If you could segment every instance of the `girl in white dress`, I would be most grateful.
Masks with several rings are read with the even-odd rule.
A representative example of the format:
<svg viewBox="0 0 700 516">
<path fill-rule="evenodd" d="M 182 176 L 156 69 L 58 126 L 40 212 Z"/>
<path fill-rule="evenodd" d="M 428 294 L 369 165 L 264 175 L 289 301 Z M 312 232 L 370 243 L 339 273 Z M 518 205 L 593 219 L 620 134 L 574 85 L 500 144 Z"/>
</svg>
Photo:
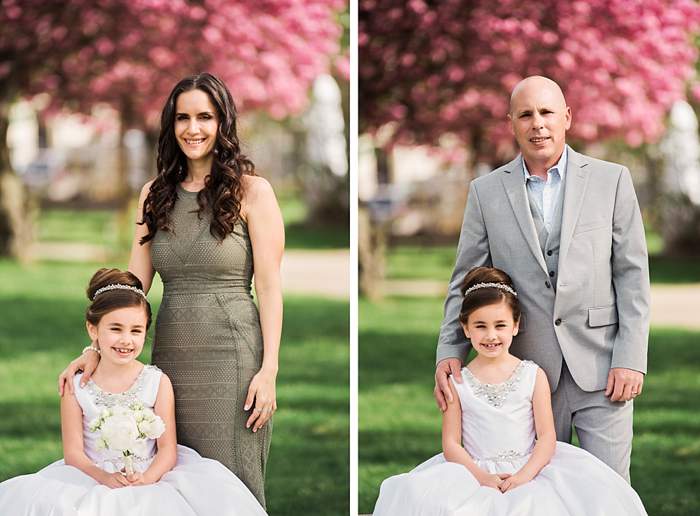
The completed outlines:
<svg viewBox="0 0 700 516">
<path fill-rule="evenodd" d="M 580 448 L 556 441 L 549 387 L 545 373 L 533 362 L 519 359 L 508 352 L 511 342 L 519 330 L 520 310 L 515 290 L 508 275 L 499 269 L 478 266 L 468 273 L 462 285 L 464 297 L 459 319 L 477 355 L 462 371 L 464 383 L 450 382 L 452 397 L 443 415 L 442 436 L 443 452 L 407 473 L 388 478 L 383 482 L 373 516 L 562 516 L 647 515 L 641 500 L 626 481 L 601 461 Z"/>
<path fill-rule="evenodd" d="M 75 395 L 67 394 L 61 398 L 61 418 L 64 458 L 33 474 L 12 478 L 0 484 L 0 514 L 16 516 L 109 516 L 166 514 L 170 516 L 223 515 L 262 516 L 266 514 L 256 499 L 239 479 L 219 462 L 201 457 L 196 451 L 176 444 L 173 390 L 169 378 L 154 366 L 146 366 L 136 360 L 142 350 L 151 319 L 151 308 L 142 290 L 140 281 L 133 274 L 115 269 L 99 269 L 91 279 L 87 292 L 91 303 L 86 312 L 87 330 L 96 347 L 90 348 L 102 356 L 97 369 L 85 387 L 80 387 L 81 374 L 74 377 Z M 121 452 L 98 447 L 99 435 L 89 429 L 90 423 L 107 408 L 130 406 L 136 402 L 152 410 L 165 423 L 165 430 L 157 440 L 149 439 L 146 444 L 146 453 L 134 459 L 133 474 L 126 474 L 124 458 Z"/>
</svg>

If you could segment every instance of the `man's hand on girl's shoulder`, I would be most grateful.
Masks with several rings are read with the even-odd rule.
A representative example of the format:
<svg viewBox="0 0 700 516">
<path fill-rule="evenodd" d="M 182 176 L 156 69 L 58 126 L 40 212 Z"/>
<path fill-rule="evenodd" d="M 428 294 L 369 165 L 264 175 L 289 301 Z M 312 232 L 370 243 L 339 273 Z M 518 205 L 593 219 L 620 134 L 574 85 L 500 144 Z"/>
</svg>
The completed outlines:
<svg viewBox="0 0 700 516">
<path fill-rule="evenodd" d="M 448 375 L 453 375 L 457 383 L 462 383 L 461 369 L 463 364 L 461 360 L 457 358 L 448 358 L 440 361 L 436 367 L 434 395 L 437 405 L 443 413 L 447 408 L 447 402 L 453 402 L 452 394 L 450 389 Z"/>
</svg>

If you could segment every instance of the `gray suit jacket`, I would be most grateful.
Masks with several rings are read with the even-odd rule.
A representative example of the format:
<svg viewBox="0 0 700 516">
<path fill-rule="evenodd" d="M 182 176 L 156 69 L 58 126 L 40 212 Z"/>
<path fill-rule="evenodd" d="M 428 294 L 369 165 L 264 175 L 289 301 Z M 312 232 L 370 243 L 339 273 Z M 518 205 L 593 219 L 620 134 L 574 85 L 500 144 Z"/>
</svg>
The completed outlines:
<svg viewBox="0 0 700 516">
<path fill-rule="evenodd" d="M 513 280 L 523 312 L 520 333 L 515 338 L 510 351 L 515 355 L 535 361 L 546 372 L 552 391 L 556 389 L 564 359 L 576 383 L 585 391 L 604 390 L 610 367 L 623 367 L 646 373 L 650 292 L 647 251 L 641 215 L 628 168 L 592 158 L 569 149 L 556 292 L 545 284 L 550 280 L 528 203 L 521 156 L 488 174 L 471 182 L 460 237 L 455 268 L 449 286 L 437 349 L 437 362 L 453 356 L 465 360 L 470 347 L 458 320 L 462 300 L 460 284 L 467 272 L 475 266 L 494 266 L 507 272 Z"/>
</svg>

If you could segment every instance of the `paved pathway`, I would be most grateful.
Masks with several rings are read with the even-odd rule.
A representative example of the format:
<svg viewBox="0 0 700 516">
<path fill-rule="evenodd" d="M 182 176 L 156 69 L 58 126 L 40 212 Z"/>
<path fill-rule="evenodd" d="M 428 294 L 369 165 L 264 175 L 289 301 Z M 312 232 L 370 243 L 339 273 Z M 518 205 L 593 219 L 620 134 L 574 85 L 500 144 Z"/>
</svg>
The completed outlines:
<svg viewBox="0 0 700 516">
<path fill-rule="evenodd" d="M 349 250 L 297 250 L 293 249 L 285 252 L 281 270 L 283 291 L 290 294 L 313 295 L 348 300 L 349 296 Z M 80 243 L 42 242 L 35 245 L 32 251 L 33 256 L 38 259 L 45 259 L 75 261 L 108 262 L 109 254 L 103 246 Z"/>
<path fill-rule="evenodd" d="M 342 250 L 286 250 L 282 266 L 282 280 L 284 292 L 290 294 L 315 295 L 347 300 L 349 295 L 349 251 Z M 700 330 L 700 316 L 697 309 L 700 304 L 700 283 L 675 285 L 669 284 L 652 284 L 652 298 L 651 323 L 658 326 L 674 326 Z M 47 259 L 106 262 L 109 255 L 103 247 L 86 244 L 60 243 L 41 243 L 34 246 L 34 257 Z M 386 280 L 384 290 L 387 295 L 418 296 L 434 296 L 439 298 L 444 296 L 446 287 L 445 282 L 430 280 Z"/>
<path fill-rule="evenodd" d="M 292 294 L 306 294 L 349 300 L 349 250 L 322 250 L 317 251 L 305 250 L 290 250 L 285 252 L 281 270 L 282 276 L 283 291 Z"/>
</svg>

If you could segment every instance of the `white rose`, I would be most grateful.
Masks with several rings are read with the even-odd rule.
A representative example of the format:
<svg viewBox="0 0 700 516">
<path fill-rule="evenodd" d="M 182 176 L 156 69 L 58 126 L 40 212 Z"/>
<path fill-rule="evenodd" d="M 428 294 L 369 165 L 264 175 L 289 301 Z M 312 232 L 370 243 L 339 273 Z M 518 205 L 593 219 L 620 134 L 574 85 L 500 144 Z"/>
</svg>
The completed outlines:
<svg viewBox="0 0 700 516">
<path fill-rule="evenodd" d="M 138 437 L 139 433 L 136 423 L 132 417 L 128 416 L 119 416 L 115 415 L 105 421 L 102 427 L 101 437 L 107 444 L 110 449 L 120 451 L 128 450 L 133 444 Z"/>
<path fill-rule="evenodd" d="M 155 415 L 152 419 L 148 419 L 143 421 L 139 423 L 138 427 L 140 432 L 148 438 L 155 439 L 161 436 L 165 430 L 165 426 L 161 418 Z"/>
<path fill-rule="evenodd" d="M 130 449 L 131 453 L 139 457 L 144 458 L 148 456 L 148 451 L 147 442 L 144 440 L 140 439 L 135 441 L 133 445 Z"/>
<path fill-rule="evenodd" d="M 98 430 L 102 421 L 100 417 L 98 417 L 94 419 L 89 423 L 89 429 L 92 433 Z"/>
</svg>

